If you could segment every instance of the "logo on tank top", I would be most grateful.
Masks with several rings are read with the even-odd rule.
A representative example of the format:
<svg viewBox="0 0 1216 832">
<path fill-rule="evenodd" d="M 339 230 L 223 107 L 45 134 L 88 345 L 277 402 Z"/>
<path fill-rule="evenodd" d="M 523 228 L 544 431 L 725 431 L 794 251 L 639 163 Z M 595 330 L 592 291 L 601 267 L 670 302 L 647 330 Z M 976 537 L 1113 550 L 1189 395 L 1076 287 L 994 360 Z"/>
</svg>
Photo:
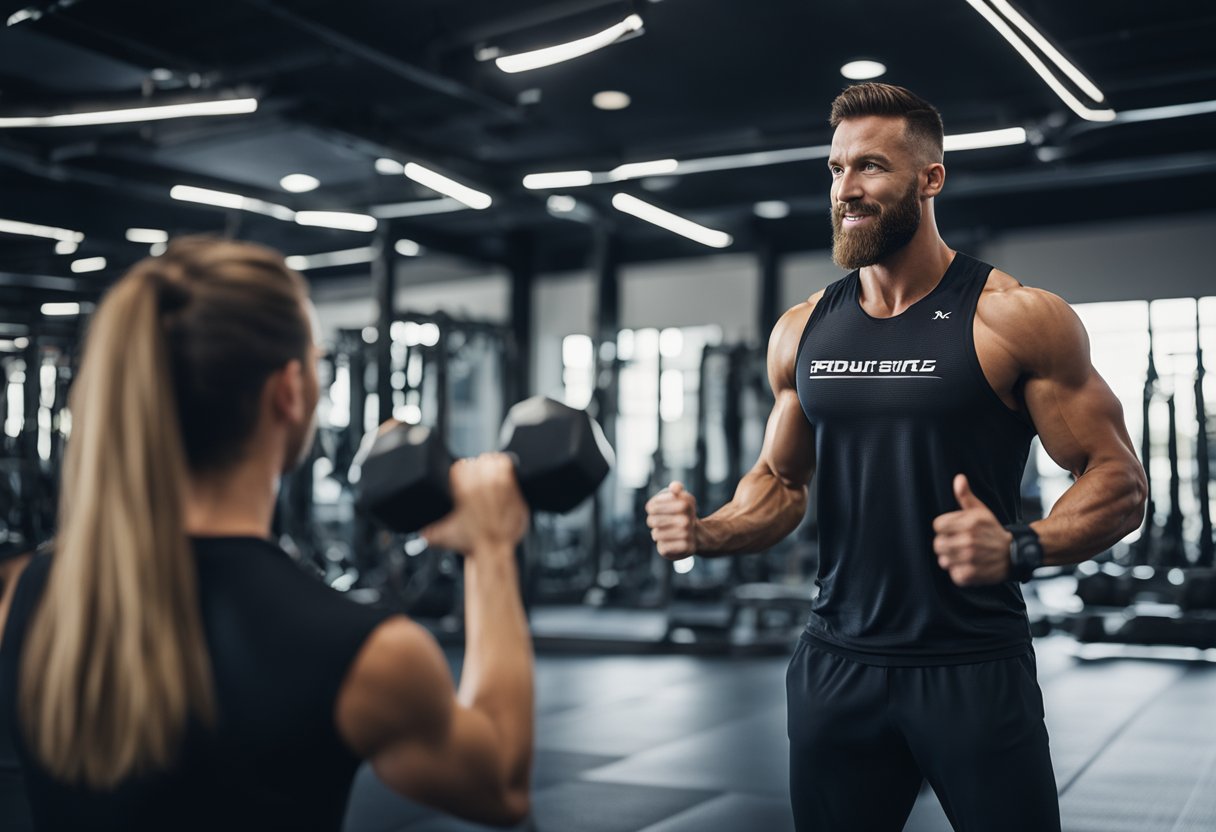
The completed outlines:
<svg viewBox="0 0 1216 832">
<path fill-rule="evenodd" d="M 949 319 L 951 312 L 944 312 L 940 310 L 936 310 L 934 315 L 933 320 L 942 320 Z"/>
<path fill-rule="evenodd" d="M 900 360 L 811 360 L 809 368 L 809 375 L 814 378 L 826 379 L 873 378 L 883 379 L 904 378 L 925 378 L 940 379 L 942 376 L 935 375 L 937 360 L 933 359 L 902 359 Z"/>
</svg>

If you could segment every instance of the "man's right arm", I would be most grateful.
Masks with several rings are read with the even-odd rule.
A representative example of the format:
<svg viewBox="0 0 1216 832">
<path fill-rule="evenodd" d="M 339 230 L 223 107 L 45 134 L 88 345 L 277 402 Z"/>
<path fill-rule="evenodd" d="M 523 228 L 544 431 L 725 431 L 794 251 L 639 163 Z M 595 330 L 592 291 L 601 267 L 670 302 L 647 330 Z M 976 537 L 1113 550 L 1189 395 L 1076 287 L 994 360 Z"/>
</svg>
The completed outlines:
<svg viewBox="0 0 1216 832">
<path fill-rule="evenodd" d="M 767 362 L 768 374 L 775 400 L 766 428 L 763 446 L 757 463 L 740 481 L 731 500 L 712 515 L 698 519 L 695 513 L 695 499 L 677 483 L 651 498 L 647 505 L 648 523 L 661 556 L 674 561 L 691 555 L 712 556 L 758 552 L 777 543 L 796 528 L 806 512 L 809 484 L 815 468 L 814 433 L 802 409 L 796 388 L 795 365 L 802 334 L 821 293 L 787 311 L 775 326 L 769 340 Z"/>
</svg>

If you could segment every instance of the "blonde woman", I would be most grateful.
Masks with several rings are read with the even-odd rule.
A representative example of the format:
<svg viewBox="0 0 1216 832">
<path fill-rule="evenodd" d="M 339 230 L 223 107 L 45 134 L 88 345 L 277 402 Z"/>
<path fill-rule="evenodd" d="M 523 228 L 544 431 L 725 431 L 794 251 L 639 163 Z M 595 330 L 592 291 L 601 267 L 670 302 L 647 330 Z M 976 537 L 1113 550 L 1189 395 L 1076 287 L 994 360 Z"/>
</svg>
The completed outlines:
<svg viewBox="0 0 1216 832">
<path fill-rule="evenodd" d="M 135 266 L 105 297 L 91 323 L 70 403 L 73 416 L 54 552 L 33 558 L 16 588 L 0 654 L 0 717 L 11 723 L 35 824 L 44 829 L 337 829 L 356 767 L 365 758 L 390 788 L 441 809 L 482 822 L 513 824 L 528 813 L 533 701 L 532 653 L 517 588 L 514 549 L 528 522 L 508 459 L 490 454 L 452 469 L 456 511 L 427 531 L 433 544 L 467 553 L 468 643 L 460 689 L 455 690 L 444 656 L 429 634 L 405 618 L 358 605 L 305 575 L 269 539 L 278 479 L 306 453 L 312 439 L 318 394 L 317 357 L 305 284 L 277 253 L 253 244 L 189 237 Z"/>
</svg>

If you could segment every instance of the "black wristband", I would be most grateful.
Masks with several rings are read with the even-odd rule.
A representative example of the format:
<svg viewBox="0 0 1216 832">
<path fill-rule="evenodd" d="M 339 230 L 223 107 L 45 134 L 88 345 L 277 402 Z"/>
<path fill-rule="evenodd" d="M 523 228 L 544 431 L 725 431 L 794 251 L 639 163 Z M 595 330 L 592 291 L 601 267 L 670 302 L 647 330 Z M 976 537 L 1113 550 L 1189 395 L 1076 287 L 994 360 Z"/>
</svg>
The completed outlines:
<svg viewBox="0 0 1216 832">
<path fill-rule="evenodd" d="M 1010 579 L 1024 583 L 1032 579 L 1034 570 L 1043 565 L 1043 552 L 1038 534 L 1026 523 L 1014 523 L 1005 527 L 1013 536 L 1010 548 Z"/>
</svg>

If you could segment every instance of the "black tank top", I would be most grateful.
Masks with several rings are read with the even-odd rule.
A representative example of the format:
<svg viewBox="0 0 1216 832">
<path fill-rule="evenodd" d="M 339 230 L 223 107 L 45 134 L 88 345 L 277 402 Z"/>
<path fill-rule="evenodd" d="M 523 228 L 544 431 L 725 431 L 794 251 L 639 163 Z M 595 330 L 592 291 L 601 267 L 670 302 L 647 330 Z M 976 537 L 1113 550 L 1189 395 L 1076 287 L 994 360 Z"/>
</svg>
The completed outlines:
<svg viewBox="0 0 1216 832">
<path fill-rule="evenodd" d="M 59 830 L 198 830 L 339 829 L 358 760 L 341 739 L 335 724 L 335 700 L 351 662 L 370 632 L 391 613 L 359 605 L 301 571 L 280 548 L 258 538 L 202 538 L 194 540 L 202 611 L 218 701 L 218 723 L 212 730 L 192 725 L 176 762 L 171 769 L 125 781 L 113 792 L 99 793 L 57 782 L 30 757 L 16 723 L 15 692 L 21 649 L 29 620 L 45 587 L 52 556 L 35 557 L 21 576 L 0 651 L 0 715 L 7 723 L 23 766 L 30 807 L 37 828 Z"/>
<path fill-rule="evenodd" d="M 861 309 L 858 271 L 828 286 L 809 318 L 797 356 L 797 390 L 804 412 L 814 429 L 817 460 L 817 515 L 820 538 L 819 592 L 807 628 L 807 638 L 860 660 L 883 665 L 960 663 L 1005 657 L 1025 651 L 1030 640 L 1024 602 L 1017 582 L 960 589 L 937 564 L 932 523 L 938 515 L 959 509 L 951 488 L 955 474 L 965 473 L 973 491 L 1005 525 L 1020 519 L 1019 486 L 1034 431 L 1029 422 L 1004 404 L 985 378 L 975 351 L 972 328 L 978 299 L 992 267 L 959 252 L 934 290 L 896 317 L 878 320 Z"/>
</svg>

